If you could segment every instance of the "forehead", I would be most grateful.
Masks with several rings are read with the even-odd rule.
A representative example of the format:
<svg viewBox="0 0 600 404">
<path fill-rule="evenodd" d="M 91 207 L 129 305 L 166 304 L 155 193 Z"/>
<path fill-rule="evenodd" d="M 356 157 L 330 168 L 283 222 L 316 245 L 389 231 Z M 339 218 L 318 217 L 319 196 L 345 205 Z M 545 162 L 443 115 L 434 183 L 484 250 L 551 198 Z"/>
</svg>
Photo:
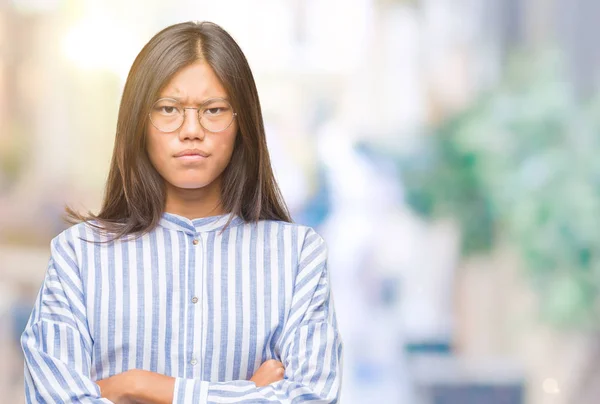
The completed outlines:
<svg viewBox="0 0 600 404">
<path fill-rule="evenodd" d="M 228 95 L 224 87 L 210 66 L 205 61 L 198 61 L 181 69 L 169 80 L 160 93 L 160 97 L 168 97 L 177 99 L 188 102 L 201 102 L 209 98 L 227 98 Z"/>
</svg>

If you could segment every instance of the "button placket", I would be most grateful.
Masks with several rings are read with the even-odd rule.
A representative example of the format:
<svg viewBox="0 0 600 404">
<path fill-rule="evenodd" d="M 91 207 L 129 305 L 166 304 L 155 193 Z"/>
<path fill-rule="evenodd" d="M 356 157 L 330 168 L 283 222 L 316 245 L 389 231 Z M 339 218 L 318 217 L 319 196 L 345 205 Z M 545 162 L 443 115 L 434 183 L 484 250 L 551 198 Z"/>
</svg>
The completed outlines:
<svg viewBox="0 0 600 404">
<path fill-rule="evenodd" d="M 199 242 L 200 234 L 196 234 L 194 240 L 193 238 L 192 243 L 194 246 L 198 246 L 199 244 Z M 193 296 L 191 299 L 191 302 L 194 304 L 198 303 L 199 300 L 197 296 Z"/>
<path fill-rule="evenodd" d="M 191 346 L 192 350 L 188 364 L 193 368 L 192 373 L 194 377 L 200 377 L 202 370 L 201 362 L 202 358 L 203 325 L 203 316 L 204 316 L 201 298 L 204 272 L 204 245 L 202 233 L 196 233 L 192 240 L 191 252 L 194 256 L 195 266 L 195 281 L 191 291 L 191 296 L 188 297 L 190 304 L 190 309 L 193 313 L 195 320 L 195 329 L 192 335 Z"/>
</svg>

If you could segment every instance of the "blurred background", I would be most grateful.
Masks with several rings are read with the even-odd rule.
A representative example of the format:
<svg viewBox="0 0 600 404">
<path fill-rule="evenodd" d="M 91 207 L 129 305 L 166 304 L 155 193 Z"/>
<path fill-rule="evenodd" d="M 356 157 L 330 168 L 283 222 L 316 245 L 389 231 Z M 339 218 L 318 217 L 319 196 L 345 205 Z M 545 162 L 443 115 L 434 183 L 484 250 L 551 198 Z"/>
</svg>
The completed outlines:
<svg viewBox="0 0 600 404">
<path fill-rule="evenodd" d="M 61 218 L 65 204 L 94 211 L 99 209 L 112 150 L 118 105 L 126 74 L 138 51 L 160 29 L 177 21 L 213 20 L 229 31 L 246 53 L 258 84 L 275 172 L 295 221 L 312 226 L 327 240 L 334 298 L 345 346 L 343 403 L 490 404 L 588 404 L 600 402 L 600 158 L 600 98 L 598 90 L 600 66 L 600 3 L 595 0 L 225 0 L 132 1 L 98 0 L 0 0 L 0 359 L 0 403 L 24 403 L 19 338 L 43 278 L 49 256 L 49 241 L 67 226 Z"/>
</svg>

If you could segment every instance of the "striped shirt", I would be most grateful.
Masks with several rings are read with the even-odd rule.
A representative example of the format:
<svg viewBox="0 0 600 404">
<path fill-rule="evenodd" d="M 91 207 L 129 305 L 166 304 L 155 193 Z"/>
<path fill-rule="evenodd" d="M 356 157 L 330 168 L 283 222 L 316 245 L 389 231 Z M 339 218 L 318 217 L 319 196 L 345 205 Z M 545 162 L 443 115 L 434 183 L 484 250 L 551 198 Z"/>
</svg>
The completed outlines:
<svg viewBox="0 0 600 404">
<path fill-rule="evenodd" d="M 27 403 L 111 403 L 101 397 L 96 381 L 133 369 L 144 369 L 176 378 L 173 403 L 306 402 L 333 403 L 340 399 L 342 346 L 330 293 L 326 243 L 312 228 L 278 221 L 245 222 L 236 215 L 226 228 L 229 215 L 222 215 L 192 220 L 166 212 L 155 229 L 136 239 L 130 236 L 111 242 L 87 224 L 77 224 L 62 233 L 51 242 L 51 256 L 43 284 L 21 342 L 25 356 L 25 390 Z M 248 380 L 267 359 L 279 359 L 285 367 L 285 379 L 260 388 Z"/>
</svg>

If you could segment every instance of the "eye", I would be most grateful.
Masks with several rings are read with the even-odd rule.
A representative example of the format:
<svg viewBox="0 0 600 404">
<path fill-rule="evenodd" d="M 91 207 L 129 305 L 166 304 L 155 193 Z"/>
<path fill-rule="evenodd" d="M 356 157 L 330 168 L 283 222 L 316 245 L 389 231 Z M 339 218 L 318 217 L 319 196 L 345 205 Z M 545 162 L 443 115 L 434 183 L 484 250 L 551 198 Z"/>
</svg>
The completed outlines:
<svg viewBox="0 0 600 404">
<path fill-rule="evenodd" d="M 153 107 L 153 114 L 167 117 L 171 116 L 175 116 L 181 113 L 182 110 L 179 104 L 172 100 L 164 99 L 156 102 Z"/>
<path fill-rule="evenodd" d="M 223 108 L 221 107 L 213 107 L 205 110 L 205 114 L 210 115 L 217 115 L 223 112 Z"/>
<path fill-rule="evenodd" d="M 215 118 L 227 115 L 231 108 L 229 104 L 225 100 L 221 99 L 213 99 L 208 101 L 201 106 L 202 110 L 202 115 L 208 118 Z"/>
<path fill-rule="evenodd" d="M 177 108 L 173 106 L 163 106 L 161 107 L 160 108 L 162 113 L 169 115 L 177 112 Z"/>
</svg>

